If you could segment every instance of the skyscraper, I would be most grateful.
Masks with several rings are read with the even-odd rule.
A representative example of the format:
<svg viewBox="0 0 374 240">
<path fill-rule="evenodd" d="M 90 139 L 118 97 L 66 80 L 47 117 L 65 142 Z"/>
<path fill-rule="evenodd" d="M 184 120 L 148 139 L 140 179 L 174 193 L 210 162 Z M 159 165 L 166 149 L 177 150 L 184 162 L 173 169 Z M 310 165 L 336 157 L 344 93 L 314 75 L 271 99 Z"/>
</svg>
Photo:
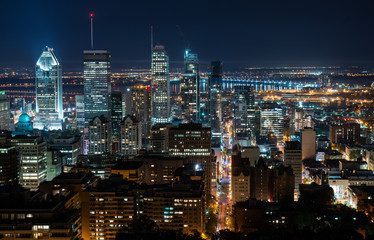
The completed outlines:
<svg viewBox="0 0 374 240">
<path fill-rule="evenodd" d="M 199 95 L 199 105 L 200 103 L 199 109 L 199 113 L 200 117 L 199 122 L 200 123 L 204 126 L 209 126 L 210 124 L 210 112 L 209 108 L 210 100 L 209 81 L 209 78 L 200 78 Z"/>
<path fill-rule="evenodd" d="M 276 136 L 278 142 L 283 141 L 284 131 L 284 120 L 282 108 L 277 104 L 274 104 L 270 103 L 268 104 L 263 104 L 261 107 L 261 130 L 260 135 L 265 137 L 272 133 Z"/>
<path fill-rule="evenodd" d="M 113 141 L 115 142 L 120 140 L 120 123 L 122 119 L 122 93 L 119 91 L 113 91 L 110 96 L 110 113 L 111 125 Z"/>
<path fill-rule="evenodd" d="M 214 145 L 219 145 L 220 143 L 222 128 L 221 124 L 222 122 L 222 101 L 221 103 L 222 97 L 222 66 L 220 61 L 213 61 L 211 64 L 211 69 L 209 77 L 210 106 L 209 108 L 210 112 L 210 120 L 212 135 L 212 140 Z"/>
<path fill-rule="evenodd" d="M 142 128 L 142 139 L 143 139 L 142 143 L 144 144 L 148 141 L 145 140 L 149 137 L 150 133 L 151 123 L 151 115 L 150 107 L 151 109 L 150 92 L 150 88 L 151 87 L 147 86 L 138 85 L 131 88 L 131 100 L 130 109 L 131 113 L 128 114 L 134 116 L 141 122 Z"/>
<path fill-rule="evenodd" d="M 200 108 L 200 83 L 199 68 L 199 64 L 198 55 L 190 52 L 190 50 L 186 49 L 184 57 L 184 72 L 182 76 L 181 83 L 181 94 L 182 102 L 181 102 L 183 122 L 189 123 L 190 122 L 199 122 L 200 118 L 199 114 Z"/>
<path fill-rule="evenodd" d="M 233 102 L 234 108 L 234 125 L 236 136 L 235 138 L 241 146 L 249 146 L 253 136 L 254 136 L 255 124 L 255 117 L 254 98 L 254 94 L 252 86 L 235 86 L 234 89 L 234 104 Z"/>
<path fill-rule="evenodd" d="M 156 45 L 152 52 L 152 66 L 151 70 L 152 74 L 151 100 L 151 119 L 152 125 L 162 123 L 166 123 L 171 121 L 170 108 L 170 90 L 169 67 L 169 59 L 166 53 L 164 46 L 160 45 Z"/>
<path fill-rule="evenodd" d="M 40 129 L 57 130 L 62 129 L 63 111 L 62 88 L 62 70 L 58 60 L 52 48 L 45 47 L 41 55 L 36 64 L 35 70 L 36 90 L 36 119 L 34 123 L 34 128 Z"/>
<path fill-rule="evenodd" d="M 10 102 L 8 99 L 6 93 L 5 95 L 5 91 L 0 91 L 0 130 L 3 130 L 14 131 L 14 121 L 10 111 Z"/>
<path fill-rule="evenodd" d="M 109 51 L 105 50 L 84 50 L 84 86 L 85 104 L 84 108 L 85 114 L 85 118 L 86 126 L 94 117 L 102 115 L 108 119 L 109 117 L 109 96 L 111 92 L 110 75 L 111 77 L 111 67 L 110 60 L 111 56 Z"/>
</svg>

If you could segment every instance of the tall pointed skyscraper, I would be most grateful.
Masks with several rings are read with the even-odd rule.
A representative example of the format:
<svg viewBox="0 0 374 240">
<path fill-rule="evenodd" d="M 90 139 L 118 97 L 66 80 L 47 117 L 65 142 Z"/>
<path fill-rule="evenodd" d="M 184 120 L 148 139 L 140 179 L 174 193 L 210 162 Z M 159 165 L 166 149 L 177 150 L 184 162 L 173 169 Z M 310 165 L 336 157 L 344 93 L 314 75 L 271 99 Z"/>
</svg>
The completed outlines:
<svg viewBox="0 0 374 240">
<path fill-rule="evenodd" d="M 41 55 L 36 64 L 35 70 L 36 88 L 36 119 L 34 123 L 34 128 L 41 129 L 55 130 L 62 129 L 63 111 L 62 88 L 62 70 L 57 58 L 52 48 L 45 47 Z"/>
<path fill-rule="evenodd" d="M 182 117 L 183 122 L 187 123 L 194 122 L 199 122 L 200 118 L 199 112 L 200 108 L 200 83 L 199 68 L 199 64 L 198 55 L 193 53 L 189 50 L 186 49 L 184 59 L 184 72 L 182 76 L 181 83 L 181 96 L 182 100 L 181 104 L 182 108 Z"/>
<path fill-rule="evenodd" d="M 163 123 L 171 122 L 170 107 L 170 90 L 169 67 L 169 59 L 166 53 L 164 46 L 160 45 L 156 45 L 152 52 L 152 65 L 151 69 L 152 75 L 151 100 L 151 117 L 152 125 Z"/>
</svg>

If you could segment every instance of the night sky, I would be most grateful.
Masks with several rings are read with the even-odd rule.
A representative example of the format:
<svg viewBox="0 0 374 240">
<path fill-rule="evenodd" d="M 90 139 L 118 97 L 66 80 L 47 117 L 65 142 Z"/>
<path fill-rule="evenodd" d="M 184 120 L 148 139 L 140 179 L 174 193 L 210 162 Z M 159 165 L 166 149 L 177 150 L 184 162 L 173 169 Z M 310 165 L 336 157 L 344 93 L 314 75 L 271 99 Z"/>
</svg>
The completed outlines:
<svg viewBox="0 0 374 240">
<path fill-rule="evenodd" d="M 212 1 L 198 0 L 146 1 L 142 0 L 120 1 L 102 0 L 98 1 L 58 0 L 43 1 L 33 0 L 0 0 L 0 67 L 15 66 L 33 67 L 45 45 L 52 46 L 65 70 L 82 70 L 82 51 L 90 47 L 89 12 L 95 13 L 95 49 L 107 49 L 111 51 L 114 70 L 124 67 L 149 67 L 150 51 L 150 25 L 154 26 L 154 42 L 165 45 L 173 67 L 177 67 L 183 60 L 184 44 L 175 25 L 179 25 L 187 42 L 193 51 L 197 52 L 202 63 L 220 58 L 228 66 L 280 66 L 291 65 L 298 66 L 310 64 L 315 65 L 339 65 L 343 64 L 374 65 L 374 26 L 373 1 L 352 0 L 348 1 L 308 0 L 290 1 L 268 0 L 255 1 L 221 0 Z"/>
</svg>

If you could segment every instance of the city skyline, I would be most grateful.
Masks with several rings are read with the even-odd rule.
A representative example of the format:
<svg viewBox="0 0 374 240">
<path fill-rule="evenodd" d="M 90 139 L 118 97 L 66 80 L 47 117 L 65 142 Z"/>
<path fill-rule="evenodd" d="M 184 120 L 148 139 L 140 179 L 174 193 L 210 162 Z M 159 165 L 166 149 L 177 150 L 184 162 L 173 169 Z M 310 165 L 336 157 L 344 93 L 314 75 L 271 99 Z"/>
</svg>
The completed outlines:
<svg viewBox="0 0 374 240">
<path fill-rule="evenodd" d="M 25 3 L 21 8 L 16 4 L 8 2 L 1 2 L 0 27 L 4 35 L 0 40 L 1 46 L 11 46 L 2 50 L 0 65 L 6 67 L 16 66 L 29 67 L 37 58 L 39 49 L 46 45 L 53 46 L 60 57 L 60 61 L 67 70 L 80 70 L 81 51 L 90 47 L 90 34 L 89 15 L 92 11 L 95 15 L 95 47 L 110 50 L 113 54 L 113 68 L 118 69 L 126 67 L 148 67 L 150 56 L 150 25 L 154 30 L 154 44 L 164 44 L 168 50 L 172 67 L 183 63 L 183 52 L 189 45 L 191 50 L 199 54 L 200 62 L 207 64 L 212 60 L 220 59 L 228 66 L 238 66 L 331 65 L 354 64 L 372 65 L 373 46 L 374 34 L 367 30 L 374 19 L 368 11 L 374 4 L 367 1 L 359 3 L 344 1 L 337 4 L 329 1 L 303 5 L 295 1 L 282 4 L 269 1 L 262 3 L 249 3 L 238 1 L 227 3 L 223 1 L 213 2 L 193 2 L 189 6 L 186 2 L 176 6 L 171 0 L 159 5 L 148 1 L 141 3 L 119 3 L 103 4 L 97 1 L 70 3 L 60 6 L 56 3 L 39 2 Z M 150 9 L 166 11 L 164 15 L 158 19 Z M 196 12 L 192 17 L 186 17 L 191 11 Z M 113 34 L 116 38 L 107 38 Z M 10 22 L 14 22 L 10 28 Z M 180 16 L 176 12 L 181 12 Z M 31 27 L 35 25 L 39 28 Z M 180 32 L 185 40 L 185 44 Z"/>
<path fill-rule="evenodd" d="M 305 239 L 374 240 L 374 67 L 370 67 L 374 36 L 370 31 L 370 3 L 337 2 L 267 1 L 171 1 L 109 2 L 89 1 L 63 2 L 36 0 L 22 5 L 16 13 L 13 2 L 0 3 L 0 72 L 0 239 L 128 240 L 151 239 L 176 240 L 282 240 Z M 32 60 L 34 47 L 46 41 L 38 50 L 38 59 L 34 61 L 32 70 L 20 67 L 12 67 L 12 60 L 20 66 Z M 336 66 L 347 62 L 366 63 L 362 65 Z M 3 25 L 5 18 L 10 22 L 11 30 Z M 253 67 L 257 64 L 271 64 L 266 67 Z M 10 21 L 21 14 L 25 14 L 16 21 Z M 2 65 L 2 57 L 6 57 L 6 66 Z"/>
</svg>

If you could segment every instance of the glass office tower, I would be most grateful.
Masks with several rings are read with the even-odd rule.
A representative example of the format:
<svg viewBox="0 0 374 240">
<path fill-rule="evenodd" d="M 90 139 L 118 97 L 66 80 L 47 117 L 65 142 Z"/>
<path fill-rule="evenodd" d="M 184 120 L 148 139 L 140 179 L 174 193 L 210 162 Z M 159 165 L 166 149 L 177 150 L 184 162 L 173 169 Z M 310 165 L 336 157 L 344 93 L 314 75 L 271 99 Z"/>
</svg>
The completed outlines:
<svg viewBox="0 0 374 240">
<path fill-rule="evenodd" d="M 152 65 L 151 69 L 152 75 L 151 100 L 151 119 L 152 125 L 163 123 L 167 123 L 171 121 L 170 108 L 170 89 L 169 66 L 169 59 L 164 47 L 165 46 L 160 45 L 156 45 L 153 50 L 152 55 Z"/>
<path fill-rule="evenodd" d="M 220 143 L 222 132 L 222 125 L 221 127 L 222 119 L 222 66 L 220 61 L 213 61 L 211 64 L 211 71 L 209 77 L 209 82 L 210 108 L 209 106 L 210 114 L 210 120 L 212 135 L 212 141 L 215 146 L 220 145 Z"/>
<path fill-rule="evenodd" d="M 55 130 L 62 129 L 63 111 L 62 88 L 62 70 L 58 60 L 52 48 L 45 47 L 41 55 L 36 64 L 35 70 L 36 90 L 36 118 L 34 124 L 34 128 L 40 129 Z"/>
<path fill-rule="evenodd" d="M 186 123 L 195 122 L 199 122 L 200 118 L 199 112 L 200 108 L 200 85 L 199 66 L 198 55 L 193 53 L 192 54 L 190 50 L 186 50 L 184 57 L 184 72 L 182 76 L 181 83 L 181 96 L 182 100 L 181 104 L 182 110 L 182 121 Z"/>
<path fill-rule="evenodd" d="M 265 137 L 272 133 L 276 136 L 278 142 L 279 141 L 283 141 L 284 129 L 284 117 L 282 108 L 277 104 L 275 103 L 265 103 L 267 104 L 262 104 L 261 109 L 261 130 L 260 135 Z"/>
<path fill-rule="evenodd" d="M 85 104 L 84 108 L 85 114 L 85 118 L 86 126 L 94 117 L 102 115 L 108 119 L 109 119 L 109 98 L 111 91 L 111 85 L 110 81 L 111 71 L 111 65 L 110 60 L 111 56 L 109 51 L 105 50 L 84 50 L 84 86 Z"/>
<path fill-rule="evenodd" d="M 123 116 L 122 109 L 122 93 L 119 91 L 113 91 L 110 96 L 110 113 L 112 136 L 114 141 L 119 141 L 120 139 L 120 123 L 122 120 L 122 114 Z"/>
<path fill-rule="evenodd" d="M 234 124 L 235 134 L 234 139 L 242 146 L 246 147 L 251 145 L 251 141 L 254 136 L 255 126 L 255 117 L 254 96 L 254 92 L 253 87 L 249 86 L 234 86 L 234 101 L 233 105 L 234 119 Z"/>
</svg>

